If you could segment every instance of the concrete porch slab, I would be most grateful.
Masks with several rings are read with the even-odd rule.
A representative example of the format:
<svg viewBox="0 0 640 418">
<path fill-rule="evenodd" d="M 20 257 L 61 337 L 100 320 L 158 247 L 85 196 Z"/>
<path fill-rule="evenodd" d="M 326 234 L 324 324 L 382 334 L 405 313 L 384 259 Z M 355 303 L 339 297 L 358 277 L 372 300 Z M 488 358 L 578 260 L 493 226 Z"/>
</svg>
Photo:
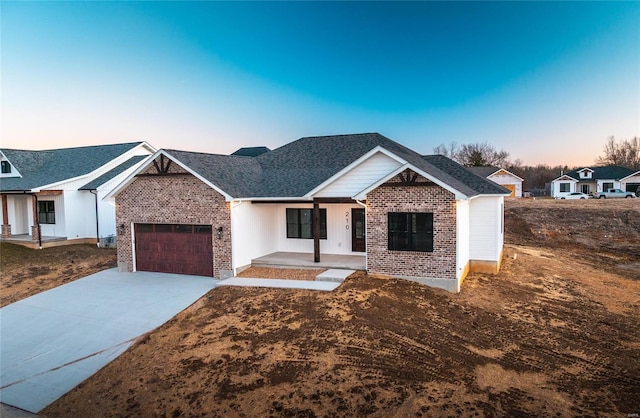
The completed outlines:
<svg viewBox="0 0 640 418">
<path fill-rule="evenodd" d="M 338 269 L 361 270 L 366 270 L 366 255 L 359 255 L 320 254 L 320 262 L 314 262 L 314 257 L 312 253 L 280 252 L 275 252 L 252 260 L 252 266 L 259 267 L 298 268 Z"/>
<path fill-rule="evenodd" d="M 220 281 L 216 285 L 216 287 L 223 286 L 259 287 L 276 288 L 301 289 L 327 291 L 331 291 L 338 287 L 341 283 L 329 282 L 311 281 L 299 280 L 277 279 L 244 278 L 238 278 L 236 277 Z"/>
</svg>

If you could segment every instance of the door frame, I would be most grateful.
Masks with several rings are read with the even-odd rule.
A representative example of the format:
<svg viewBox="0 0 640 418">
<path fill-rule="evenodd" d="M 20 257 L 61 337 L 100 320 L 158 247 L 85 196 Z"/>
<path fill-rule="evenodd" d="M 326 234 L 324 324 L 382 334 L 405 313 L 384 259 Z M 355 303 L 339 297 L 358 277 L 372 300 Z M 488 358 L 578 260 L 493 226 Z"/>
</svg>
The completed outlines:
<svg viewBox="0 0 640 418">
<path fill-rule="evenodd" d="M 352 252 L 366 252 L 366 213 L 364 208 L 352 208 L 351 211 L 352 226 L 351 241 L 351 248 Z M 361 214 L 363 223 L 363 237 L 360 239 L 356 238 L 356 213 Z M 360 245 L 355 245 L 358 243 Z"/>
</svg>

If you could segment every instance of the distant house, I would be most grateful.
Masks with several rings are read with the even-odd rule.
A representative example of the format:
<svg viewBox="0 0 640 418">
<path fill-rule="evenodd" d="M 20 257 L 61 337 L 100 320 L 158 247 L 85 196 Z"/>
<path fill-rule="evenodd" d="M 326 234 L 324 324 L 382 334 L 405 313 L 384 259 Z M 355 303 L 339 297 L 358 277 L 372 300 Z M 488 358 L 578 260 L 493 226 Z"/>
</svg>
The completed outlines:
<svg viewBox="0 0 640 418">
<path fill-rule="evenodd" d="M 503 202 L 509 191 L 442 156 L 423 156 L 377 133 L 302 138 L 272 151 L 267 151 L 255 156 L 205 154 L 174 150 L 161 150 L 132 173 L 106 197 L 115 199 L 119 239 L 118 266 L 123 271 L 143 270 L 224 277 L 232 276 L 261 259 L 271 256 L 286 264 L 288 260 L 308 259 L 312 265 L 327 258 L 352 259 L 371 273 L 407 279 L 457 292 L 468 271 L 497 272 L 501 263 L 504 237 Z"/>
<path fill-rule="evenodd" d="M 102 199 L 116 185 L 142 164 L 144 160 L 157 150 L 144 142 L 36 151 L 9 149 L 0 149 L 0 162 L 1 166 L 0 181 L 2 228 L 1 238 L 36 247 L 57 244 L 64 242 L 88 242 L 95 243 L 102 238 L 114 237 L 116 233 L 115 220 L 115 207 Z"/>
<path fill-rule="evenodd" d="M 485 166 L 483 167 L 467 167 L 473 172 L 494 182 L 511 191 L 510 197 L 515 197 L 520 198 L 523 194 L 523 179 L 516 175 L 504 169 L 490 166 Z"/>
<path fill-rule="evenodd" d="M 574 192 L 581 192 L 586 194 L 590 194 L 605 191 L 612 188 L 619 188 L 628 191 L 636 192 L 640 184 L 640 173 L 624 167 L 618 166 L 595 166 L 577 169 L 562 175 L 551 182 L 551 196 L 558 198 L 562 197 Z"/>
</svg>

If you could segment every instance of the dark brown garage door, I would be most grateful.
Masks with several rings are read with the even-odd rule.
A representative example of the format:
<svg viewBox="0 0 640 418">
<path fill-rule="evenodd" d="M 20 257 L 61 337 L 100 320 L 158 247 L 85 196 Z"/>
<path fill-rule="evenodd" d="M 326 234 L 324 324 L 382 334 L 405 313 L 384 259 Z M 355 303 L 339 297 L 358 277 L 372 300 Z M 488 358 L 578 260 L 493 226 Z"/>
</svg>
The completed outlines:
<svg viewBox="0 0 640 418">
<path fill-rule="evenodd" d="M 136 269 L 140 271 L 147 271 L 209 276 L 213 275 L 212 227 L 208 225 L 148 224 L 135 224 Z"/>
</svg>

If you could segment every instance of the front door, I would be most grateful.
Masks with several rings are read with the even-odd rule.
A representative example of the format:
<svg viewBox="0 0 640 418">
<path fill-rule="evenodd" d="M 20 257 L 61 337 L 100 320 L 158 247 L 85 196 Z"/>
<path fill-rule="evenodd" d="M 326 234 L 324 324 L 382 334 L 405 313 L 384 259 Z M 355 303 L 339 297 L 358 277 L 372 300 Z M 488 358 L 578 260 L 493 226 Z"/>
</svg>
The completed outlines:
<svg viewBox="0 0 640 418">
<path fill-rule="evenodd" d="M 352 208 L 352 251 L 357 252 L 366 252 L 366 232 L 365 217 L 365 213 L 364 209 L 360 209 Z"/>
<path fill-rule="evenodd" d="M 590 192 L 589 189 L 589 185 L 587 184 L 582 184 L 581 189 L 582 187 L 582 193 L 587 194 L 591 193 Z"/>
</svg>

